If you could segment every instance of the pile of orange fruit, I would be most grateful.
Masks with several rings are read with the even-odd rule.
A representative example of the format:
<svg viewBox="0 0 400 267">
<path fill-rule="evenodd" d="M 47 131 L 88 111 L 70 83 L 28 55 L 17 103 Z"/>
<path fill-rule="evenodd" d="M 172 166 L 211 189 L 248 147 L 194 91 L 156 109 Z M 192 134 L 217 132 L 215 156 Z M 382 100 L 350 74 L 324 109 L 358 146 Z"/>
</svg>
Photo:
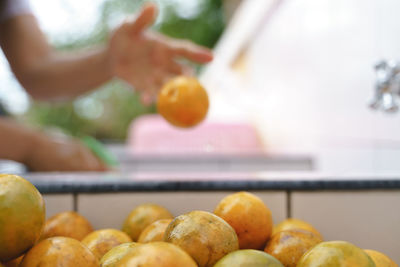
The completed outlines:
<svg viewBox="0 0 400 267">
<path fill-rule="evenodd" d="M 0 267 L 7 267 L 100 267 L 197 267 L 246 267 L 315 267 L 319 266 L 358 267 L 399 267 L 387 256 L 375 250 L 364 250 L 346 241 L 324 241 L 320 232 L 307 222 L 297 219 L 287 219 L 274 226 L 271 212 L 266 204 L 254 194 L 247 192 L 240 192 L 229 194 L 218 203 L 213 212 L 195 210 L 175 217 L 165 208 L 157 204 L 145 204 L 134 207 L 123 223 L 121 229 L 104 229 L 94 230 L 89 221 L 80 214 L 70 211 L 63 212 L 45 220 L 45 207 L 42 197 L 36 188 L 28 181 L 16 175 L 0 175 Z"/>
</svg>

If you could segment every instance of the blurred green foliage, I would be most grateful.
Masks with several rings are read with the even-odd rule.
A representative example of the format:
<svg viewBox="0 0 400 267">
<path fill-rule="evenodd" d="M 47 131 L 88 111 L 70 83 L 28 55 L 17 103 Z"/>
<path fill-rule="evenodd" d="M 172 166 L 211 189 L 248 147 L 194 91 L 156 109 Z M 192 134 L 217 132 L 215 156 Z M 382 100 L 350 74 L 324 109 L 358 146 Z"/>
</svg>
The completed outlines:
<svg viewBox="0 0 400 267">
<path fill-rule="evenodd" d="M 71 102 L 61 103 L 49 103 L 33 102 L 29 110 L 24 116 L 24 120 L 47 127 L 57 127 L 66 133 L 75 136 L 89 135 L 104 140 L 121 141 L 126 138 L 127 130 L 132 120 L 141 115 L 156 112 L 155 105 L 147 107 L 140 103 L 138 94 L 122 81 L 113 80 L 90 93 Z M 180 3 L 188 0 L 157 0 L 160 10 L 160 16 L 153 28 L 169 36 L 192 40 L 198 44 L 213 48 L 225 27 L 221 0 L 190 0 L 194 7 L 190 10 L 182 10 Z M 75 50 L 105 43 L 112 29 L 112 24 L 117 20 L 137 11 L 146 0 L 105 0 L 95 26 L 88 34 L 79 37 L 66 35 L 53 41 L 53 45 L 60 50 Z"/>
</svg>

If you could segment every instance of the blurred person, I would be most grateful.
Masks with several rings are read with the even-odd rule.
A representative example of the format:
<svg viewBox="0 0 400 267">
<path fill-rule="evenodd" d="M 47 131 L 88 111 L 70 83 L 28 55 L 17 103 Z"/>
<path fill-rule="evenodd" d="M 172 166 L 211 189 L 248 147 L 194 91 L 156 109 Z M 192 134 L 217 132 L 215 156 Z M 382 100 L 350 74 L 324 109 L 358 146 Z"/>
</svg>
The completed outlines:
<svg viewBox="0 0 400 267">
<path fill-rule="evenodd" d="M 188 41 L 172 39 L 147 29 L 156 19 L 157 7 L 151 3 L 144 6 L 135 18 L 129 18 L 112 32 L 109 37 L 109 41 L 103 46 L 72 53 L 63 53 L 54 51 L 47 41 L 30 9 L 27 0 L 0 0 L 0 45 L 16 77 L 20 83 L 33 98 L 46 101 L 59 101 L 71 99 L 88 92 L 115 77 L 122 79 L 134 87 L 136 91 L 140 93 L 142 102 L 148 104 L 154 101 L 158 90 L 165 81 L 177 75 L 193 73 L 190 67 L 176 62 L 176 58 L 184 58 L 199 63 L 206 63 L 212 60 L 212 53 L 207 49 L 196 45 Z M 12 160 L 23 163 L 32 171 L 101 171 L 106 169 L 105 165 L 87 148 L 78 141 L 71 138 L 51 136 L 40 131 L 26 127 L 6 118 L 0 118 L 0 158 Z"/>
</svg>

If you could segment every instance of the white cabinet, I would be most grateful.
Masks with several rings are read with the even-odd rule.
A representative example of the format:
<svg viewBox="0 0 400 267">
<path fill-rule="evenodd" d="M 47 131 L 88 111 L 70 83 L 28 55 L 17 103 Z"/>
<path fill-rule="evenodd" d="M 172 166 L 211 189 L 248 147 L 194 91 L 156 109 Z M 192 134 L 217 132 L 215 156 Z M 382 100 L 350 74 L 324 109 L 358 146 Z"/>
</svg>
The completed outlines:
<svg viewBox="0 0 400 267">
<path fill-rule="evenodd" d="M 78 198 L 78 211 L 92 222 L 93 226 L 97 229 L 114 227 L 119 229 L 131 210 L 140 204 L 147 203 L 153 203 L 161 205 L 165 207 L 175 216 L 194 210 L 203 210 L 212 212 L 221 199 L 232 192 L 145 192 L 143 193 L 133 192 L 131 193 L 115 193 L 93 194 L 80 194 Z M 286 196 L 285 192 L 277 192 L 263 191 L 261 192 L 253 192 L 267 204 L 271 211 L 275 222 L 280 221 L 287 217 L 286 210 Z"/>
<path fill-rule="evenodd" d="M 398 251 L 400 244 L 400 191 L 373 191 L 339 192 L 328 191 L 326 192 L 293 192 L 291 198 L 291 209 L 292 217 L 302 219 L 308 221 L 316 227 L 323 235 L 326 240 L 343 240 L 348 241 L 362 248 L 378 250 L 386 254 L 396 262 L 400 262 L 400 255 Z"/>
<path fill-rule="evenodd" d="M 74 209 L 74 201 L 73 194 L 44 194 L 43 197 L 45 202 L 46 212 L 46 217 L 48 218 L 52 216 L 57 213 L 65 211 L 73 211 Z"/>
</svg>

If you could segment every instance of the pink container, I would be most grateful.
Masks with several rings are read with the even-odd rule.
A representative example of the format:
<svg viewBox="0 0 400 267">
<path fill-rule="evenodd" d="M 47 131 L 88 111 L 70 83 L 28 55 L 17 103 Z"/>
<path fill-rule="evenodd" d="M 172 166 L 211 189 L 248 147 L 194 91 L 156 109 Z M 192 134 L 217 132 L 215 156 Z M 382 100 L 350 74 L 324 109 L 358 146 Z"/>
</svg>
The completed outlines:
<svg viewBox="0 0 400 267">
<path fill-rule="evenodd" d="M 187 154 L 192 155 L 215 154 L 233 155 L 254 154 L 264 153 L 264 148 L 261 139 L 252 125 L 248 123 L 224 123 L 207 120 L 196 127 L 188 129 L 173 127 L 168 123 L 159 115 L 144 115 L 134 121 L 130 127 L 127 141 L 130 152 L 142 155 L 178 155 Z"/>
</svg>

